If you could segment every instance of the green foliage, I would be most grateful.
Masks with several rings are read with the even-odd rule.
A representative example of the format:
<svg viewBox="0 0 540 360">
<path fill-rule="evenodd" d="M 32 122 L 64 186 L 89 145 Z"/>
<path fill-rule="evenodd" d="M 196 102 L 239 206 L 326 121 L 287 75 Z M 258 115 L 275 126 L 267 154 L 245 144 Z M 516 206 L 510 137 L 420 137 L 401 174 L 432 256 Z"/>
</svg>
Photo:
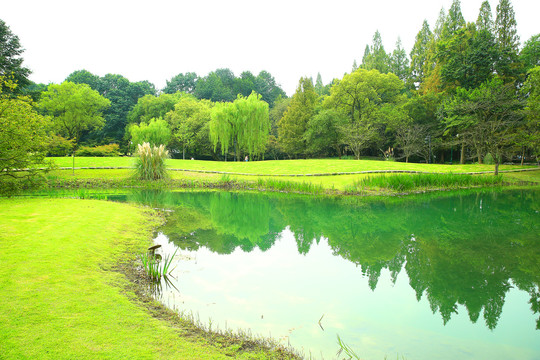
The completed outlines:
<svg viewBox="0 0 540 360">
<path fill-rule="evenodd" d="M 535 35 L 531 36 L 531 38 L 525 42 L 524 46 L 520 53 L 520 59 L 524 66 L 524 70 L 528 71 L 535 67 L 540 66 L 540 33 Z"/>
<path fill-rule="evenodd" d="M 172 140 L 168 148 L 177 148 L 182 150 L 184 160 L 186 151 L 202 153 L 209 149 L 211 146 L 208 134 L 208 125 L 211 119 L 211 108 L 213 105 L 209 100 L 199 100 L 191 96 L 184 96 L 175 104 L 174 109 L 166 114 L 165 119 L 170 125 L 172 133 Z"/>
<path fill-rule="evenodd" d="M 71 154 L 74 146 L 73 140 L 69 140 L 59 135 L 51 134 L 49 137 L 47 148 L 47 152 L 48 156 L 66 156 Z"/>
<path fill-rule="evenodd" d="M 484 158 L 484 164 L 489 165 L 493 165 L 495 164 L 495 160 L 494 160 L 492 155 L 489 153 L 487 153 Z"/>
<path fill-rule="evenodd" d="M 119 156 L 119 144 L 110 144 L 108 145 L 104 145 L 92 147 L 83 146 L 76 151 L 75 154 L 76 156 L 89 157 L 112 157 Z"/>
<path fill-rule="evenodd" d="M 12 33 L 9 26 L 4 21 L 0 19 L 0 77 L 11 76 L 13 81 L 19 86 L 15 87 L 9 86 L 3 81 L 1 83 L 0 93 L 5 94 L 13 92 L 18 93 L 23 88 L 30 83 L 28 77 L 32 71 L 22 65 L 23 59 L 21 56 L 24 50 L 21 45 L 18 37 Z"/>
<path fill-rule="evenodd" d="M 310 79 L 302 77 L 299 82 L 297 89 L 291 100 L 287 109 L 278 123 L 278 142 L 281 149 L 291 157 L 297 157 L 306 153 L 306 142 L 304 135 L 309 122 L 315 114 L 315 107 L 318 100 L 318 96 Z"/>
<path fill-rule="evenodd" d="M 171 138 L 171 131 L 167 122 L 160 118 L 157 119 L 153 118 L 147 123 L 143 122 L 139 125 L 133 124 L 129 127 L 129 131 L 131 138 L 132 148 L 135 149 L 139 144 L 148 143 L 152 146 L 167 145 Z"/>
<path fill-rule="evenodd" d="M 197 74 L 193 72 L 188 72 L 184 74 L 181 73 L 166 81 L 166 86 L 163 90 L 164 93 L 169 94 L 173 94 L 177 92 L 181 92 L 190 94 L 194 93 L 196 85 L 198 78 Z"/>
<path fill-rule="evenodd" d="M 377 29 L 373 37 L 373 41 L 371 47 L 366 47 L 366 50 L 364 54 L 360 68 L 367 70 L 375 69 L 382 73 L 386 73 L 390 71 L 390 56 L 386 53 L 383 45 L 381 35 Z"/>
<path fill-rule="evenodd" d="M 41 109 L 47 113 L 52 118 L 54 127 L 58 134 L 67 138 L 73 141 L 76 147 L 84 131 L 102 128 L 104 124 L 103 111 L 107 109 L 110 105 L 110 101 L 102 96 L 96 91 L 91 89 L 89 85 L 85 84 L 77 84 L 66 81 L 61 84 L 53 84 L 49 85 L 47 90 L 43 93 L 39 103 Z"/>
<path fill-rule="evenodd" d="M 218 143 L 221 144 L 221 150 L 222 154 L 228 153 L 230 146 L 233 146 L 238 160 L 241 153 L 245 153 L 251 156 L 258 156 L 264 153 L 267 144 L 270 129 L 268 104 L 261 100 L 261 96 L 253 92 L 249 97 L 246 98 L 240 95 L 233 103 L 219 103 L 214 106 L 211 113 L 211 120 L 209 125 L 210 131 L 210 138 L 213 144 L 215 152 Z"/>
<path fill-rule="evenodd" d="M 493 176 L 460 175 L 448 173 L 449 174 L 399 174 L 375 176 L 369 176 L 354 182 L 354 184 L 345 191 L 356 192 L 366 188 L 375 188 L 388 189 L 400 192 L 420 189 L 435 188 L 462 188 L 476 186 L 485 186 L 502 185 L 503 180 L 501 175 Z"/>
<path fill-rule="evenodd" d="M 165 162 L 169 155 L 164 145 L 155 146 L 151 147 L 149 143 L 146 142 L 138 145 L 137 152 L 135 159 L 135 169 L 137 178 L 141 180 L 156 180 L 168 178 L 168 175 Z"/>
<path fill-rule="evenodd" d="M 16 85 L 13 81 L 0 76 L 0 193 L 10 193 L 23 185 L 22 179 L 32 181 L 36 179 L 39 173 L 39 167 L 48 167 L 45 158 L 48 139 L 46 130 L 50 125 L 49 120 L 36 112 L 33 102 L 28 98 L 20 96 L 14 96 Z M 18 172 L 22 169 L 28 169 L 24 172 Z"/>
<path fill-rule="evenodd" d="M 347 120 L 345 115 L 334 109 L 326 109 L 320 111 L 318 114 L 311 118 L 308 122 L 306 131 L 304 135 L 307 145 L 307 153 L 314 155 L 329 155 L 330 151 L 339 156 L 342 154 L 341 143 L 341 130 Z"/>
<path fill-rule="evenodd" d="M 146 95 L 138 99 L 137 103 L 128 114 L 128 123 L 140 123 L 144 122 L 147 123 L 154 118 L 164 118 L 166 114 L 174 109 L 174 105 L 186 94 L 181 93 L 167 94 L 165 93 L 158 96 L 150 95 Z"/>
<path fill-rule="evenodd" d="M 522 144 L 532 150 L 537 159 L 540 158 L 540 66 L 537 66 L 529 71 L 527 80 L 522 89 L 523 94 L 527 94 L 527 102 L 525 110 L 526 117 L 526 121 L 524 125 L 523 131 L 521 134 Z"/>
<path fill-rule="evenodd" d="M 144 253 L 139 256 L 139 258 L 141 261 L 143 269 L 152 282 L 159 282 L 162 278 L 166 278 L 175 268 L 170 268 L 173 260 L 178 250 L 178 247 L 172 255 L 165 255 L 162 259 L 154 254 Z"/>
</svg>

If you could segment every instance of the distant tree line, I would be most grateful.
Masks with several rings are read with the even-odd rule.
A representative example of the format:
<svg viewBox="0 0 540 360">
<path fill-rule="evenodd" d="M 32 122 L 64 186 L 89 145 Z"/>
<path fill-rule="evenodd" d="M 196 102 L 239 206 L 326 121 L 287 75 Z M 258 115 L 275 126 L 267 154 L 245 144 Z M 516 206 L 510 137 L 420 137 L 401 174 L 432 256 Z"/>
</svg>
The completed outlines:
<svg viewBox="0 0 540 360">
<path fill-rule="evenodd" d="M 366 46 L 361 61 L 354 61 L 351 72 L 324 85 L 320 73 L 316 78 L 302 77 L 293 96 L 289 99 L 270 73 L 262 70 L 257 76 L 247 71 L 237 76 L 229 69 L 218 69 L 202 77 L 192 72 L 176 74 L 160 91 L 147 81 L 132 82 L 120 75 L 108 74 L 101 77 L 84 70 L 75 71 L 61 84 L 34 84 L 28 81 L 29 70 L 22 65 L 21 49 L 18 39 L 4 22 L 0 22 L 1 47 L 0 66 L 3 99 L 24 99 L 35 113 L 45 118 L 47 139 L 44 147 L 49 155 L 67 155 L 81 146 L 118 144 L 121 153 L 129 154 L 138 142 L 152 140 L 166 144 L 174 157 L 206 159 L 243 159 L 245 155 L 258 159 L 268 159 L 352 156 L 357 159 L 366 156 L 406 161 L 441 162 L 491 162 L 496 165 L 506 160 L 537 161 L 540 154 L 540 34 L 534 35 L 521 46 L 514 11 L 509 0 L 500 0 L 494 13 L 488 1 L 483 2 L 475 22 L 466 22 L 462 14 L 460 0 L 454 0 L 448 12 L 442 8 L 434 28 L 424 21 L 408 55 L 398 38 L 394 51 L 385 51 L 380 33 L 376 30 L 372 43 Z"/>
</svg>

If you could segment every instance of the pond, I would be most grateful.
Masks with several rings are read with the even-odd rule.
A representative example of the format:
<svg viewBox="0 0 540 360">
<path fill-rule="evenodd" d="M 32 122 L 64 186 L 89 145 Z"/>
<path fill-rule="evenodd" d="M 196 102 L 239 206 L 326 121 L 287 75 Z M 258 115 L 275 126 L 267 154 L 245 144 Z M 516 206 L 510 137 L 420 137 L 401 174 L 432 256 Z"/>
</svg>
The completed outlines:
<svg viewBox="0 0 540 360">
<path fill-rule="evenodd" d="M 162 227 L 155 241 L 163 245 L 162 253 L 171 253 L 179 248 L 171 285 L 164 284 L 157 298 L 170 308 L 193 314 L 202 322 L 215 328 L 241 329 L 265 336 L 270 336 L 301 351 L 308 357 L 329 359 L 337 357 L 337 335 L 363 359 L 405 358 L 410 359 L 540 359 L 540 191 L 482 191 L 385 199 L 331 199 L 296 196 L 225 192 L 140 192 L 112 199 L 134 201 L 170 210 L 167 223 Z"/>
</svg>

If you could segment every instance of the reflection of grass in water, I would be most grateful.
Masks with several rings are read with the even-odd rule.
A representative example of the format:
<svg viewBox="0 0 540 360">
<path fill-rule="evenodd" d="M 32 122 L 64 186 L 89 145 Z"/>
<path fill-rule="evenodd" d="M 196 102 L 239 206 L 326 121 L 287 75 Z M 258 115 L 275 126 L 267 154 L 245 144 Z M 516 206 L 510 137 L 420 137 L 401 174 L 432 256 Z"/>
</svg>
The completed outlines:
<svg viewBox="0 0 540 360">
<path fill-rule="evenodd" d="M 355 359 L 359 360 L 361 359 L 350 346 L 343 342 L 339 335 L 337 335 L 337 341 L 340 348 L 339 349 L 336 355 L 339 357 L 343 354 L 348 355 L 348 359 Z M 399 360 L 400 359 L 399 354 L 395 356 L 397 360 Z M 386 355 L 384 358 L 386 360 L 389 358 Z M 405 356 L 402 356 L 401 359 L 405 360 Z"/>
</svg>

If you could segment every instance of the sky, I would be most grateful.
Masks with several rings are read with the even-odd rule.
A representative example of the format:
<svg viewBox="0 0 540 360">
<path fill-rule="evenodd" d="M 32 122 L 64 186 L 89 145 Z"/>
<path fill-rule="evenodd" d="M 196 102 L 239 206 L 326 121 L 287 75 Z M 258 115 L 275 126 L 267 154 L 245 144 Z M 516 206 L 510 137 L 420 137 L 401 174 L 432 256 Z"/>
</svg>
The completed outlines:
<svg viewBox="0 0 540 360">
<path fill-rule="evenodd" d="M 179 73 L 194 72 L 202 77 L 219 68 L 229 68 L 238 76 L 244 71 L 251 71 L 255 76 L 262 70 L 269 71 L 289 96 L 293 94 L 301 76 L 311 76 L 314 80 L 319 72 L 325 84 L 351 71 L 354 60 L 360 64 L 366 44 L 371 44 L 375 30 L 380 31 L 386 52 L 392 52 L 399 36 L 408 54 L 425 19 L 432 30 L 442 7 L 448 10 L 453 0 L 332 0 L 328 1 L 280 0 L 267 1 L 243 0 L 144 0 L 99 0 L 87 1 L 65 0 L 0 0 L 0 17 L 19 38 L 23 49 L 24 65 L 32 70 L 31 80 L 37 83 L 60 83 L 73 71 L 84 69 L 100 76 L 110 73 L 122 75 L 133 82 L 147 80 L 160 89 L 166 85 L 166 81 Z M 521 44 L 540 31 L 540 0 L 511 0 L 515 11 Z M 461 0 L 461 6 L 465 21 L 475 22 L 483 0 Z M 490 0 L 493 16 L 499 0 Z"/>
</svg>

